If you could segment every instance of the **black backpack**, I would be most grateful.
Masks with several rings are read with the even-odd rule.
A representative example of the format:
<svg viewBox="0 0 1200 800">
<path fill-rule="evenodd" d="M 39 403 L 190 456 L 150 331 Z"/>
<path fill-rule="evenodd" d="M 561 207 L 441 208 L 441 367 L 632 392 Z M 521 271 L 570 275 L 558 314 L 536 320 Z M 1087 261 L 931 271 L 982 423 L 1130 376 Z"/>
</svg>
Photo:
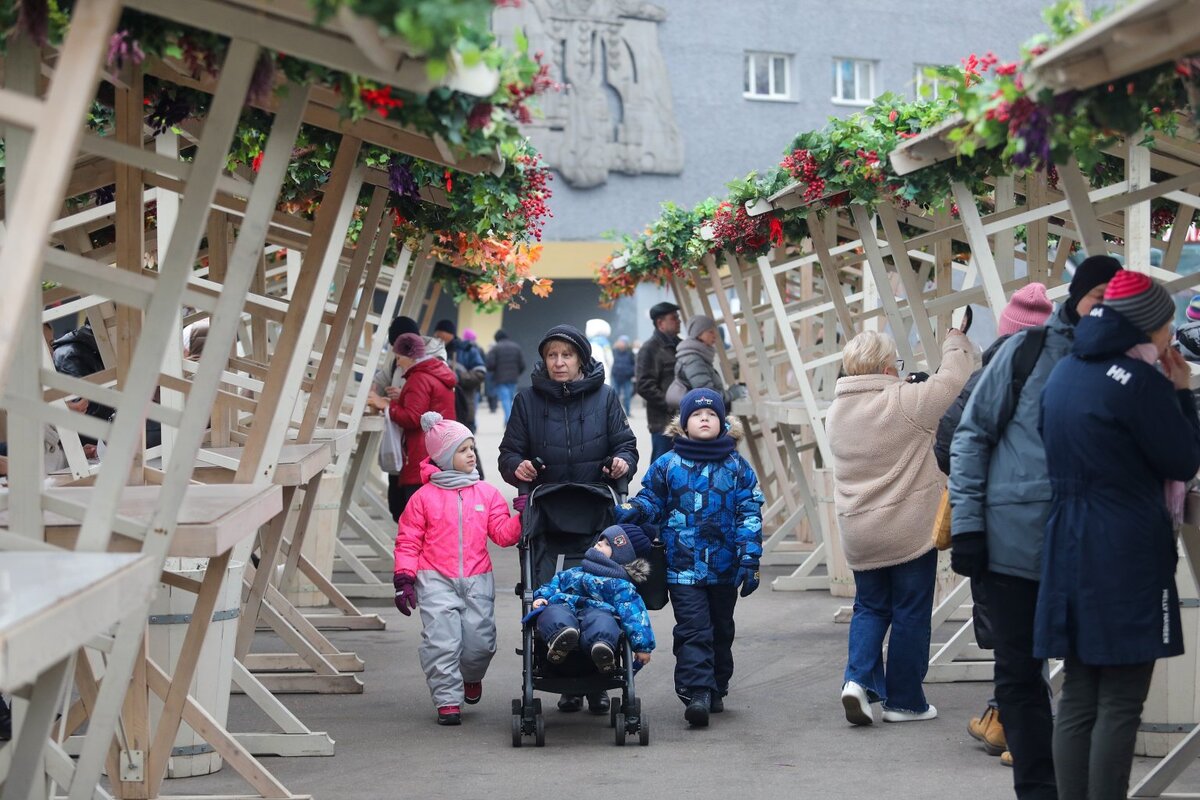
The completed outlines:
<svg viewBox="0 0 1200 800">
<path fill-rule="evenodd" d="M 1024 337 L 1018 346 L 1012 362 L 1012 380 L 1010 386 L 1010 399 L 1007 416 L 1001 421 L 997 433 L 1001 435 L 1015 413 L 1025 384 L 1035 368 L 1045 344 L 1048 329 L 1043 325 L 1027 329 Z"/>
</svg>

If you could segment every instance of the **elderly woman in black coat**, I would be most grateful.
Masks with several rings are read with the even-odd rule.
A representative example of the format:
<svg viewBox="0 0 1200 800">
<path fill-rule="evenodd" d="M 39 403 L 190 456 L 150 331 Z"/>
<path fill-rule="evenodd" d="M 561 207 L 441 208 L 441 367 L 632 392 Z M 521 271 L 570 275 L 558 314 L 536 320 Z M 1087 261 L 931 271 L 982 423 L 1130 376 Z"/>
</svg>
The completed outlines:
<svg viewBox="0 0 1200 800">
<path fill-rule="evenodd" d="M 538 346 L 540 359 L 531 374 L 532 386 L 517 393 L 500 447 L 499 468 L 504 480 L 515 486 L 523 483 L 591 483 L 633 475 L 638 459 L 635 438 L 616 392 L 605 383 L 604 366 L 592 358 L 589 340 L 575 327 L 563 324 L 549 329 Z M 607 713 L 609 705 L 606 693 L 587 697 L 590 712 Z M 557 706 L 564 711 L 578 711 L 582 706 L 582 698 L 564 695 Z M 539 472 L 532 462 L 540 457 L 546 466 Z"/>
</svg>

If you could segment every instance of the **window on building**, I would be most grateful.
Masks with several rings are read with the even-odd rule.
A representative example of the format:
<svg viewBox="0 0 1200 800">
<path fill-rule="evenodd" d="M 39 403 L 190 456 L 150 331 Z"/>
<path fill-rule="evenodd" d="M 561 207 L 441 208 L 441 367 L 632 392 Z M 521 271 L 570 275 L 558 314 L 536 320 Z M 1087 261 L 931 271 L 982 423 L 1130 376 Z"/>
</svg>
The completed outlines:
<svg viewBox="0 0 1200 800">
<path fill-rule="evenodd" d="M 845 58 L 835 58 L 833 62 L 833 102 L 843 104 L 868 105 L 876 94 L 876 61 Z"/>
<path fill-rule="evenodd" d="M 937 74 L 937 70 L 941 69 L 939 65 L 927 64 L 914 64 L 914 78 L 915 94 L 916 98 L 937 99 L 940 93 L 947 90 L 947 79 Z"/>
<path fill-rule="evenodd" d="M 791 88 L 792 56 L 788 54 L 753 52 L 746 52 L 744 63 L 744 96 L 749 99 L 772 100 L 792 100 Z"/>
</svg>

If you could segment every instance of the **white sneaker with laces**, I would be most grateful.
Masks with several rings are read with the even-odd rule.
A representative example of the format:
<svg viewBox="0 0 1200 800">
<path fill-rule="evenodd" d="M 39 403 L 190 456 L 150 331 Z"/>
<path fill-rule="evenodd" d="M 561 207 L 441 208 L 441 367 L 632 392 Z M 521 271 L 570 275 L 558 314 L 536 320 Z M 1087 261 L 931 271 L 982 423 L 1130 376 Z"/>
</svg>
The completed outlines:
<svg viewBox="0 0 1200 800">
<path fill-rule="evenodd" d="M 841 695 L 841 699 L 845 712 L 846 718 L 851 724 L 860 726 L 873 724 L 874 720 L 873 714 L 868 696 L 864 687 L 852 681 L 848 681 L 844 685 Z"/>
<path fill-rule="evenodd" d="M 899 722 L 922 721 L 935 719 L 938 714 L 936 707 L 930 704 L 925 712 L 916 712 L 897 710 L 891 710 L 885 709 L 882 716 L 884 722 Z"/>
</svg>

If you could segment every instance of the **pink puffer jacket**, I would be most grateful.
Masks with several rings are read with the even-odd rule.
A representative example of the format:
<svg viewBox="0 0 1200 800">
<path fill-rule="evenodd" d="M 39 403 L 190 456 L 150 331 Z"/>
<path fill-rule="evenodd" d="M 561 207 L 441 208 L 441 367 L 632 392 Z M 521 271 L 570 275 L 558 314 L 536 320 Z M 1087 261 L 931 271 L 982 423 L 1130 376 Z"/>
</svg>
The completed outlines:
<svg viewBox="0 0 1200 800">
<path fill-rule="evenodd" d="M 421 464 L 421 474 L 424 484 L 409 501 L 400 519 L 395 549 L 395 572 L 415 575 L 422 570 L 433 570 L 448 578 L 463 578 L 490 572 L 492 568 L 487 546 L 487 538 L 504 547 L 514 545 L 520 538 L 521 524 L 519 515 L 510 516 L 508 505 L 497 488 L 483 481 L 462 489 L 454 490 L 438 487 L 428 481 L 438 468 L 427 460 Z"/>
</svg>

